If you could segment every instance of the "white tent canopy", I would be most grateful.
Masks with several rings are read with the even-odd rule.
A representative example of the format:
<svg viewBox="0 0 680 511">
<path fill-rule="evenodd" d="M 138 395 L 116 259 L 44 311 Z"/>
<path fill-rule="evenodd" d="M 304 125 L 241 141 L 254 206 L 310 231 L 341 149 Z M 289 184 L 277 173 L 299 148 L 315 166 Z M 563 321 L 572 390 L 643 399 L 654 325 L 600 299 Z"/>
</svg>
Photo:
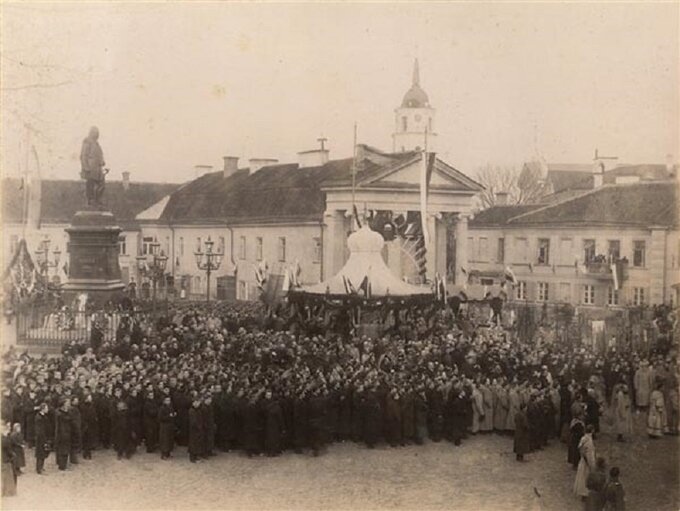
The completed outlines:
<svg viewBox="0 0 680 511">
<path fill-rule="evenodd" d="M 384 244 L 382 235 L 374 231 L 364 223 L 364 226 L 349 236 L 347 240 L 350 256 L 344 267 L 334 276 L 327 280 L 315 285 L 301 287 L 300 292 L 319 295 L 343 295 L 348 294 L 346 282 L 358 291 L 366 276 L 371 288 L 371 296 L 376 297 L 383 297 L 388 296 L 401 297 L 433 294 L 429 286 L 415 286 L 402 281 L 393 274 L 384 262 L 381 254 Z"/>
</svg>

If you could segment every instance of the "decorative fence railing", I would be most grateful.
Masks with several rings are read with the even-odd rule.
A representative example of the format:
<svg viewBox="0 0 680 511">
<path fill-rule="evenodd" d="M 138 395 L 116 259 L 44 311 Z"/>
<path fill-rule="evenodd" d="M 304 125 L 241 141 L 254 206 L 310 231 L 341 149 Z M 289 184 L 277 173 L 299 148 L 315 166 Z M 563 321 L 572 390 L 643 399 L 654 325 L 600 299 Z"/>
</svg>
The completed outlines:
<svg viewBox="0 0 680 511">
<path fill-rule="evenodd" d="M 101 342 L 114 340 L 119 329 L 124 328 L 133 322 L 150 317 L 161 312 L 160 307 L 155 311 L 151 308 L 137 308 L 133 310 L 87 311 L 78 311 L 59 309 L 46 305 L 36 305 L 23 308 L 16 313 L 15 320 L 17 345 L 38 345 L 59 347 L 72 341 L 83 342 L 90 342 L 95 331 Z"/>
</svg>

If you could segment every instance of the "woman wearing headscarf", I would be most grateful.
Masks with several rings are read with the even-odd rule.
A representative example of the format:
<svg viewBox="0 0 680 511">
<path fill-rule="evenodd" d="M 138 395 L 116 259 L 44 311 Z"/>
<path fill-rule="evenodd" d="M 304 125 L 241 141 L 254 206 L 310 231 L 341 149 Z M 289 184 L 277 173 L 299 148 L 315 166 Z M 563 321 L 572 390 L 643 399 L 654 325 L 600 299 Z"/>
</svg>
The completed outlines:
<svg viewBox="0 0 680 511">
<path fill-rule="evenodd" d="M 587 486 L 588 475 L 595 470 L 595 448 L 593 438 L 594 427 L 591 423 L 586 426 L 585 433 L 579 442 L 578 448 L 580 456 L 573 490 L 575 494 L 585 500 L 589 494 L 589 490 Z"/>
</svg>

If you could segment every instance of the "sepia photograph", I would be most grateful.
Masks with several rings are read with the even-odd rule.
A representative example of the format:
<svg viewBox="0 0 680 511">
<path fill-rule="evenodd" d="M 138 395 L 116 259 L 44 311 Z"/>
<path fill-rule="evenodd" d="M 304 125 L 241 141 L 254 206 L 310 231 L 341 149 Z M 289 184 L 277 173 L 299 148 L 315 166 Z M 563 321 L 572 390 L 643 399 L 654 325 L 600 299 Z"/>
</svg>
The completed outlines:
<svg viewBox="0 0 680 511">
<path fill-rule="evenodd" d="M 680 2 L 542 2 L 36 1 L 0 1 L 0 428 L 2 510 L 525 511 L 680 511 L 680 174 Z"/>
</svg>

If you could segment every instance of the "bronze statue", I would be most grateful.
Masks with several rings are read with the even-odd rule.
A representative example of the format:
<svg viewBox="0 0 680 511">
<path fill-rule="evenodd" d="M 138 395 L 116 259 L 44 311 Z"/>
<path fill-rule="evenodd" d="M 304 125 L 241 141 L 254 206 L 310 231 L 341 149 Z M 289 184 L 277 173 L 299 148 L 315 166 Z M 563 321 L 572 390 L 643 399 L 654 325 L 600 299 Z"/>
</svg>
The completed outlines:
<svg viewBox="0 0 680 511">
<path fill-rule="evenodd" d="M 105 186 L 105 175 L 110 171 L 104 168 L 105 163 L 102 150 L 98 142 L 99 135 L 99 131 L 97 127 L 92 127 L 87 138 L 83 140 L 81 152 L 81 178 L 86 181 L 86 196 L 88 206 L 92 206 L 99 207 L 103 206 L 102 199 Z"/>
</svg>

